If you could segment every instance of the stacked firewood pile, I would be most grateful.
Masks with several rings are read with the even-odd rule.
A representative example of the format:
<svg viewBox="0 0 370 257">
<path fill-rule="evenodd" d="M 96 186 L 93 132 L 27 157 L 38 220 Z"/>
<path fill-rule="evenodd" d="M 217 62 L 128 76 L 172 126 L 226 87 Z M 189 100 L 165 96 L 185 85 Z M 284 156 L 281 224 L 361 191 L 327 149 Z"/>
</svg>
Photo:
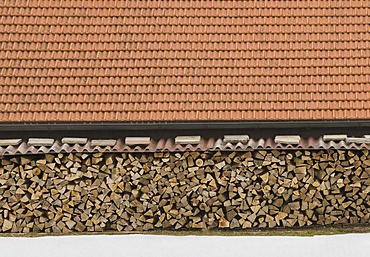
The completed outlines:
<svg viewBox="0 0 370 257">
<path fill-rule="evenodd" d="M 200 229 L 223 228 L 231 229 L 264 228 L 340 224 L 369 223 L 370 204 L 370 157 L 368 151 L 329 150 L 295 151 L 262 150 L 249 152 L 192 152 L 170 153 L 123 153 L 119 154 L 103 153 L 86 154 L 82 153 L 3 157 L 0 161 L 0 232 L 46 232 L 67 233 L 73 231 L 138 231 L 158 229 Z"/>
</svg>

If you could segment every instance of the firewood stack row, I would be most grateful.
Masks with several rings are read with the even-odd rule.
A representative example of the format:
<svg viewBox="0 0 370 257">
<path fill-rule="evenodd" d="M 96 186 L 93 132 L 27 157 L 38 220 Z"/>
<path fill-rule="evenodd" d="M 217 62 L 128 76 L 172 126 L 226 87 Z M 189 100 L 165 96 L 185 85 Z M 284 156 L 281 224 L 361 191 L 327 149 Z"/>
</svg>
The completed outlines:
<svg viewBox="0 0 370 257">
<path fill-rule="evenodd" d="M 260 150 L 249 152 L 200 152 L 156 153 L 99 153 L 89 154 L 81 153 L 51 154 L 3 157 L 0 161 L 0 231 L 16 233 L 47 232 L 61 233 L 89 231 L 93 232 L 106 231 L 133 231 L 181 229 L 210 229 L 215 228 L 236 229 L 310 226 L 317 225 L 369 223 L 370 211 L 370 157 L 368 151 L 330 150 L 294 151 Z"/>
</svg>

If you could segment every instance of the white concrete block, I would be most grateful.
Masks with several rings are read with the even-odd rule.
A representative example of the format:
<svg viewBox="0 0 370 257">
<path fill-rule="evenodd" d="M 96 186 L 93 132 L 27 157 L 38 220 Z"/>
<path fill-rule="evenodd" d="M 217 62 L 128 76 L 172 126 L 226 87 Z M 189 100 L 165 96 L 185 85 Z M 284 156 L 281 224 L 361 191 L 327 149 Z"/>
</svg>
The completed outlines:
<svg viewBox="0 0 370 257">
<path fill-rule="evenodd" d="M 28 143 L 28 145 L 33 146 L 52 146 L 55 140 L 51 138 L 29 138 Z"/>
<path fill-rule="evenodd" d="M 92 140 L 91 143 L 92 146 L 113 146 L 115 145 L 117 140 L 111 139 L 104 139 L 100 140 Z"/>
<path fill-rule="evenodd" d="M 365 138 L 349 137 L 346 139 L 346 143 L 364 144 L 370 144 L 370 139 Z"/>
<path fill-rule="evenodd" d="M 199 144 L 201 139 L 201 137 L 199 136 L 177 136 L 175 139 L 175 143 L 178 144 L 182 145 L 187 144 Z"/>
<path fill-rule="evenodd" d="M 81 145 L 86 144 L 88 139 L 86 138 L 79 138 L 69 137 L 65 137 L 63 138 L 62 138 L 61 142 L 64 144 L 79 144 Z"/>
<path fill-rule="evenodd" d="M 247 135 L 224 135 L 224 137 L 223 141 L 226 143 L 237 143 L 241 142 L 242 143 L 247 143 L 249 140 L 249 136 Z"/>
<path fill-rule="evenodd" d="M 128 145 L 149 145 L 151 142 L 151 138 L 149 137 L 126 137 L 125 140 L 125 144 Z"/>
<path fill-rule="evenodd" d="M 337 134 L 339 135 L 332 134 L 334 135 L 323 135 L 323 140 L 324 142 L 333 141 L 340 141 L 345 140 L 347 139 L 347 135 L 343 134 Z"/>
<path fill-rule="evenodd" d="M 14 146 L 19 145 L 22 141 L 22 139 L 0 139 L 0 146 L 11 146 L 9 145 Z"/>
<path fill-rule="evenodd" d="M 287 144 L 298 145 L 301 139 L 299 135 L 279 135 L 275 137 L 275 143 Z"/>
</svg>

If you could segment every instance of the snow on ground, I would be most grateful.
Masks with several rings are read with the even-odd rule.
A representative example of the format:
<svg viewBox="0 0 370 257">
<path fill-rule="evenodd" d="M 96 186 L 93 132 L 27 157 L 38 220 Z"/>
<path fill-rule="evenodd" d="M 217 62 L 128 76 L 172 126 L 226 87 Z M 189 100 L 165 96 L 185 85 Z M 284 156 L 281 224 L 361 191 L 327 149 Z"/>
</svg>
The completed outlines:
<svg viewBox="0 0 370 257">
<path fill-rule="evenodd" d="M 261 256 L 286 257 L 316 256 L 329 257 L 354 256 L 359 257 L 370 256 L 370 234 L 349 234 L 343 235 L 305 237 L 279 236 L 232 236 L 228 237 L 218 236 L 171 236 L 149 235 L 107 235 L 73 236 L 40 237 L 36 238 L 14 237 L 0 237 L 0 257 L 7 257 L 24 256 L 31 257 L 75 257 L 110 257 L 123 256 L 133 257 L 137 256 L 164 257 L 184 256 L 189 257 L 226 257 L 231 256 L 235 257 L 248 256 L 257 257 Z"/>
</svg>

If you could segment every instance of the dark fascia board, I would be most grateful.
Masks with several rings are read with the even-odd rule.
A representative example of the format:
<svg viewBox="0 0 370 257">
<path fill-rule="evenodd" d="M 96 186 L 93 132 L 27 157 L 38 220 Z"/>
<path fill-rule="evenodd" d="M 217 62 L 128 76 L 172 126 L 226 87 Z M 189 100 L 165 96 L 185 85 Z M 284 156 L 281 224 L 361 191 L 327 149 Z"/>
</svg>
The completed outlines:
<svg viewBox="0 0 370 257">
<path fill-rule="evenodd" d="M 95 122 L 91 123 L 85 122 L 72 123 L 74 122 L 42 123 L 0 123 L 0 131 L 47 131 L 66 130 L 70 131 L 75 130 L 148 130 L 195 129 L 236 129 L 281 128 L 321 128 L 361 128 L 370 127 L 370 120 L 307 120 L 305 121 L 206 121 L 162 122 Z"/>
</svg>

